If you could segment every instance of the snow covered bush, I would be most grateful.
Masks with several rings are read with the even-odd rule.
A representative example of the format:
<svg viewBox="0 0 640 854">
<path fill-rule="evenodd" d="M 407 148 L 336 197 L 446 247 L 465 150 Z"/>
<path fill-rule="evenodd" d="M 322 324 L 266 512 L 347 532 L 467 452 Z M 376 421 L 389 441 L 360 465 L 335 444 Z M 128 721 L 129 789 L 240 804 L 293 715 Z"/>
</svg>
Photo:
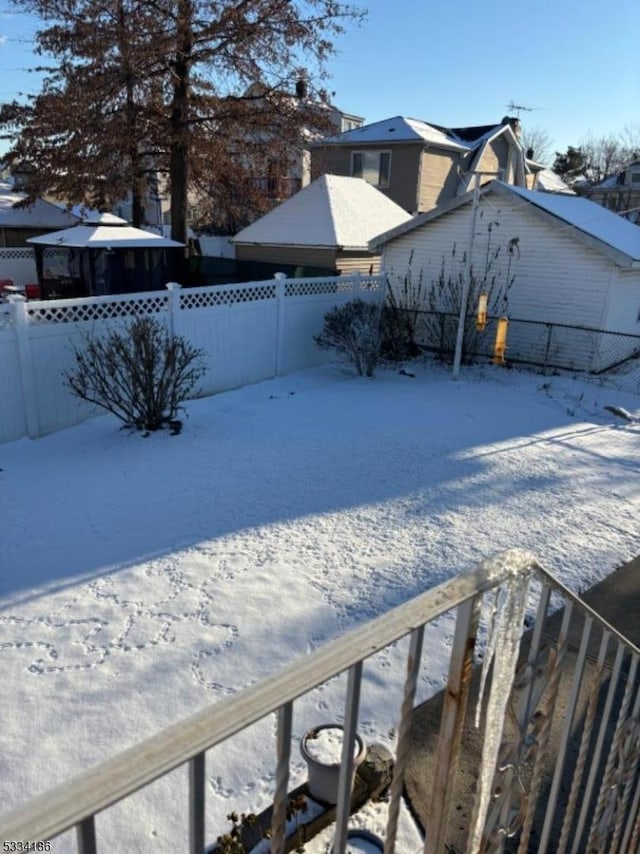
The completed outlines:
<svg viewBox="0 0 640 854">
<path fill-rule="evenodd" d="M 104 336 L 86 336 L 81 347 L 74 348 L 75 367 L 63 373 L 65 384 L 75 396 L 105 409 L 115 415 L 127 425 L 139 430 L 156 431 L 168 425 L 175 434 L 180 431 L 181 423 L 177 418 L 181 405 L 193 390 L 204 372 L 203 351 L 196 349 L 183 339 L 168 332 L 162 323 L 152 317 L 137 317 L 126 326 L 124 331 L 112 331 Z"/>
<path fill-rule="evenodd" d="M 323 331 L 314 338 L 315 344 L 324 349 L 333 349 L 345 358 L 357 371 L 360 376 L 372 377 L 380 358 L 381 336 L 381 307 L 376 304 L 357 299 L 342 306 L 335 307 L 325 314 Z"/>
</svg>

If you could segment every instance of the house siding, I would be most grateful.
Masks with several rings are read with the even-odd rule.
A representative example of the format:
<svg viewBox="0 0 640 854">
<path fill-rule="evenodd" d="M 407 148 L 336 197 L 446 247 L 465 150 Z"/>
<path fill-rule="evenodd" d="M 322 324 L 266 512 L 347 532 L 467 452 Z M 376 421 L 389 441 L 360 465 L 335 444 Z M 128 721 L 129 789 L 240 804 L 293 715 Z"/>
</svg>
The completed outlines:
<svg viewBox="0 0 640 854">
<path fill-rule="evenodd" d="M 483 272 L 488 248 L 500 251 L 491 271 L 499 286 L 515 276 L 506 304 L 494 304 L 490 314 L 507 314 L 509 318 L 603 329 L 613 322 L 620 328 L 622 317 L 630 318 L 640 309 L 640 282 L 634 277 L 639 289 L 634 303 L 633 285 L 620 275 L 613 299 L 606 299 L 615 269 L 613 261 L 571 237 L 567 224 L 543 219 L 527 206 L 491 194 L 481 200 L 474 243 L 473 265 L 477 273 Z M 473 206 L 467 204 L 387 244 L 383 256 L 384 269 L 389 273 L 392 287 L 398 287 L 408 269 L 409 258 L 413 252 L 411 278 L 415 284 L 421 276 L 424 295 L 436 280 L 444 263 L 445 275 L 464 273 Z M 513 323 L 510 335 L 513 344 L 515 333 L 523 336 L 542 335 L 541 328 L 520 324 L 518 334 Z M 576 367 L 591 368 L 594 355 L 593 348 L 588 355 L 581 342 L 581 352 L 575 362 Z M 519 258 L 508 256 L 507 247 L 511 238 L 518 238 Z M 624 288 L 624 301 L 617 304 L 618 296 Z M 567 333 L 566 340 L 577 338 Z"/>
<path fill-rule="evenodd" d="M 380 271 L 381 261 L 380 255 L 371 255 L 359 253 L 339 253 L 336 257 L 336 267 L 341 274 L 352 274 L 356 272 L 360 272 L 366 274 L 376 274 Z"/>
<path fill-rule="evenodd" d="M 611 281 L 607 310 L 603 326 L 608 329 L 640 336 L 640 270 L 617 270 Z"/>
<path fill-rule="evenodd" d="M 336 249 L 295 246 L 269 246 L 238 244 L 236 248 L 236 259 L 241 260 L 257 261 L 266 263 L 294 265 L 325 268 L 333 270 L 336 266 Z"/>
<path fill-rule="evenodd" d="M 510 146 L 508 142 L 502 137 L 494 140 L 487 145 L 483 154 L 479 162 L 475 168 L 479 171 L 486 172 L 497 172 L 501 170 L 505 170 L 503 180 L 513 183 L 513 175 L 508 175 L 506 171 L 508 166 Z"/>
<path fill-rule="evenodd" d="M 458 154 L 426 149 L 422 154 L 420 177 L 418 211 L 423 212 L 429 211 L 438 205 L 455 197 L 459 186 L 458 169 L 460 159 Z"/>
<path fill-rule="evenodd" d="M 351 153 L 368 149 L 391 152 L 389 188 L 377 187 L 381 192 L 408 212 L 415 213 L 418 199 L 417 192 L 421 153 L 423 147 L 422 143 L 387 145 L 384 140 L 374 144 L 347 146 L 320 146 L 312 149 L 311 160 L 311 179 L 314 180 L 324 174 L 333 174 L 347 176 L 351 175 Z"/>
</svg>

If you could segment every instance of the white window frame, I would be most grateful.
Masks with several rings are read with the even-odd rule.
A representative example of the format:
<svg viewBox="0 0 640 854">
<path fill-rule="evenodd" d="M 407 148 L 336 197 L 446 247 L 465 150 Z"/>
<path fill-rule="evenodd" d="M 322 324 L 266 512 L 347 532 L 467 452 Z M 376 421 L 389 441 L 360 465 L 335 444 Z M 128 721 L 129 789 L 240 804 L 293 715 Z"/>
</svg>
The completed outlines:
<svg viewBox="0 0 640 854">
<path fill-rule="evenodd" d="M 363 161 L 366 156 L 378 155 L 378 178 L 377 182 L 368 181 L 371 185 L 382 188 L 389 188 L 391 181 L 391 150 L 387 149 L 363 149 L 350 152 L 350 175 L 353 177 L 362 177 L 365 181 L 367 178 L 363 175 L 355 176 L 354 161 L 356 156 L 363 156 Z M 383 154 L 388 156 L 388 165 L 386 181 L 380 181 L 380 158 Z"/>
</svg>

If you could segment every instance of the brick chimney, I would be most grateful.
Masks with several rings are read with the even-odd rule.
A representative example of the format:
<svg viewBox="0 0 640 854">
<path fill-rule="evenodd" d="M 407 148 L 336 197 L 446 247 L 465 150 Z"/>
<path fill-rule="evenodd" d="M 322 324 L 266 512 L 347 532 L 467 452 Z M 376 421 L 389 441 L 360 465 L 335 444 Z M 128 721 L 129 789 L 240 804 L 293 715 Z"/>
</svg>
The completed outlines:
<svg viewBox="0 0 640 854">
<path fill-rule="evenodd" d="M 506 116 L 502 119 L 501 123 L 503 126 L 509 124 L 511 127 L 516 137 L 520 140 L 521 134 L 521 125 L 518 117 L 514 117 Z"/>
</svg>

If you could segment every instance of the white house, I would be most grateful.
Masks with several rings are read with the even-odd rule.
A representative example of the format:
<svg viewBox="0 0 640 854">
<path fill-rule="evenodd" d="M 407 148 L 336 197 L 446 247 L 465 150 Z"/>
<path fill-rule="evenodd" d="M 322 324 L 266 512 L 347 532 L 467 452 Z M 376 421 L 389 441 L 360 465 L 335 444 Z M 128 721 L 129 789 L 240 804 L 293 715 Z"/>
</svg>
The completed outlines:
<svg viewBox="0 0 640 854">
<path fill-rule="evenodd" d="M 519 353 L 524 361 L 537 361 L 526 354 L 534 347 L 545 350 L 546 363 L 597 371 L 640 350 L 640 338 L 615 338 L 596 334 L 558 328 L 550 331 L 544 324 L 561 324 L 640 336 L 640 229 L 598 205 L 577 196 L 541 193 L 495 181 L 480 190 L 477 207 L 471 192 L 375 238 L 370 245 L 371 251 L 383 249 L 383 265 L 396 291 L 409 271 L 414 286 L 422 279 L 423 307 L 429 308 L 425 294 L 431 290 L 438 310 L 450 309 L 438 288 L 439 278 L 459 280 L 467 273 L 467 257 L 471 248 L 472 272 L 478 280 L 490 266 L 483 289 L 494 288 L 490 312 L 510 317 L 509 351 L 514 359 Z M 539 322 L 518 325 L 517 320 Z"/>
</svg>

